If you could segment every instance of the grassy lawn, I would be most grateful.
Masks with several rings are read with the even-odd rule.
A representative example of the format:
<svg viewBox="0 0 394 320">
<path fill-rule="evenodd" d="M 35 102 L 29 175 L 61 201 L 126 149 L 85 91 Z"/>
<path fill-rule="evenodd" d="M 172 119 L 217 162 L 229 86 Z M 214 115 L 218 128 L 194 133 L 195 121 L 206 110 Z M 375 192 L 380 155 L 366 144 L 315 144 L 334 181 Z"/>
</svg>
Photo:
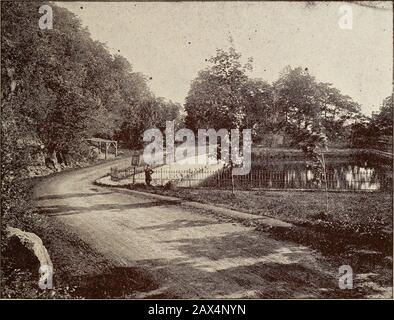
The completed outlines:
<svg viewBox="0 0 394 320">
<path fill-rule="evenodd" d="M 166 195 L 177 196 L 188 200 L 211 204 L 215 204 L 220 206 L 254 214 L 270 216 L 294 223 L 315 220 L 326 210 L 326 196 L 324 192 L 275 191 L 235 191 L 234 195 L 228 190 L 196 189 L 181 188 L 174 190 L 165 190 L 161 188 L 154 188 L 153 192 Z M 332 192 L 328 193 L 329 213 L 330 219 L 348 225 L 353 225 L 372 226 L 382 228 L 389 232 L 392 231 L 392 194 L 384 192 L 369 193 L 363 192 Z"/>
</svg>

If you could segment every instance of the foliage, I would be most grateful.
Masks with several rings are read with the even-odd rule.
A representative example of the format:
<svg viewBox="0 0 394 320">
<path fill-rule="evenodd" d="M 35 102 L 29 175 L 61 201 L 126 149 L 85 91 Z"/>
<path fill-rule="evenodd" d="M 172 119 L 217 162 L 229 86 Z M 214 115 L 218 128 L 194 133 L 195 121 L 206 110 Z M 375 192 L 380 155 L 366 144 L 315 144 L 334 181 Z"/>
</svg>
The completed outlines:
<svg viewBox="0 0 394 320">
<path fill-rule="evenodd" d="M 25 121 L 34 139 L 38 138 L 50 152 L 56 149 L 72 152 L 76 152 L 81 142 L 85 138 L 92 135 L 108 138 L 119 136 L 123 137 L 129 145 L 136 145 L 135 141 L 140 141 L 141 135 L 147 126 L 156 125 L 163 114 L 176 117 L 180 114 L 174 113 L 174 104 L 155 98 L 149 89 L 146 77 L 139 73 L 133 72 L 131 64 L 124 58 L 118 55 L 111 55 L 103 44 L 92 40 L 88 31 L 82 27 L 75 15 L 64 9 L 51 4 L 56 20 L 53 30 L 39 30 L 37 23 L 39 17 L 38 8 L 42 3 L 2 3 L 2 37 L 4 44 L 2 48 L 2 98 L 8 100 L 17 112 L 17 117 Z M 157 115 L 154 109 L 158 103 L 161 107 L 161 114 Z M 16 86 L 10 95 L 12 85 Z"/>
<path fill-rule="evenodd" d="M 317 185 L 324 184 L 326 196 L 326 214 L 328 211 L 328 194 L 327 183 L 326 166 L 325 157 L 324 153 L 327 148 L 327 139 L 326 135 L 322 132 L 310 131 L 305 134 L 304 142 L 301 143 L 300 146 L 309 162 L 308 161 L 308 165 L 312 171 L 314 179 L 314 181 Z"/>
<path fill-rule="evenodd" d="M 250 63 L 242 65 L 240 61 L 241 55 L 232 48 L 229 51 L 217 50 L 216 55 L 210 58 L 211 67 L 199 72 L 197 78 L 192 82 L 190 90 L 186 99 L 185 110 L 187 114 L 186 119 L 186 125 L 193 130 L 200 128 L 212 128 L 216 129 L 225 128 L 242 128 L 244 124 L 245 112 L 246 105 L 245 100 L 246 85 L 252 86 L 253 83 L 249 82 L 246 72 L 252 68 Z"/>
<path fill-rule="evenodd" d="M 55 18 L 53 30 L 42 30 L 37 26 L 40 16 L 39 7 L 46 2 L 1 2 L 1 70 L 2 146 L 1 161 L 2 229 L 7 224 L 18 225 L 21 218 L 30 212 L 29 196 L 29 187 L 24 180 L 27 176 L 27 168 L 36 154 L 45 152 L 50 156 L 54 151 L 66 154 L 79 161 L 89 157 L 84 139 L 93 136 L 105 138 L 121 138 L 130 146 L 140 146 L 143 132 L 147 127 L 164 125 L 166 120 L 180 119 L 181 106 L 154 96 L 148 87 L 148 81 L 144 75 L 133 71 L 132 66 L 127 60 L 119 55 L 112 55 L 102 43 L 92 40 L 87 29 L 82 27 L 80 20 L 72 13 L 51 3 Z"/>
<path fill-rule="evenodd" d="M 332 87 L 331 84 L 318 82 L 309 73 L 307 69 L 286 67 L 279 78 L 274 84 L 275 106 L 278 113 L 278 128 L 279 128 L 292 136 L 294 145 L 298 145 L 301 142 L 305 141 L 305 132 L 320 131 L 320 129 L 316 130 L 316 126 L 321 128 L 327 136 L 328 140 L 335 141 L 344 137 L 345 127 L 350 126 L 356 117 L 360 115 L 360 106 L 356 103 L 348 96 L 342 95 L 338 89 Z"/>
<path fill-rule="evenodd" d="M 245 66 L 240 63 L 241 55 L 232 48 L 227 51 L 217 50 L 216 55 L 209 59 L 211 66 L 199 72 L 192 84 L 186 100 L 185 108 L 186 114 L 186 125 L 193 130 L 200 128 L 212 128 L 216 129 L 225 128 L 251 128 L 253 133 L 254 141 L 259 141 L 268 133 L 284 133 L 291 137 L 293 147 L 302 142 L 307 143 L 306 133 L 316 131 L 314 127 L 319 126 L 323 129 L 329 141 L 348 140 L 351 135 L 351 126 L 361 115 L 359 105 L 328 83 L 319 82 L 309 73 L 307 69 L 286 67 L 281 74 L 278 80 L 271 85 L 263 80 L 249 78 L 248 71 L 252 71 L 251 58 Z"/>
<path fill-rule="evenodd" d="M 260 79 L 248 79 L 243 88 L 243 94 L 245 105 L 244 127 L 252 129 L 253 136 L 255 140 L 261 140 L 264 136 L 265 133 L 269 133 L 274 131 L 276 124 L 276 113 L 274 109 L 274 96 L 273 87 L 268 83 Z"/>
<path fill-rule="evenodd" d="M 352 145 L 355 147 L 360 147 L 364 148 L 368 147 L 377 149 L 379 137 L 384 136 L 393 136 L 393 94 L 384 99 L 377 114 L 373 114 L 372 117 L 360 116 L 355 121 L 351 126 L 351 135 Z"/>
<path fill-rule="evenodd" d="M 384 99 L 380 108 L 379 112 L 374 119 L 373 118 L 372 124 L 376 129 L 377 132 L 381 135 L 389 135 L 389 136 L 393 135 L 393 95 L 391 95 Z"/>
</svg>

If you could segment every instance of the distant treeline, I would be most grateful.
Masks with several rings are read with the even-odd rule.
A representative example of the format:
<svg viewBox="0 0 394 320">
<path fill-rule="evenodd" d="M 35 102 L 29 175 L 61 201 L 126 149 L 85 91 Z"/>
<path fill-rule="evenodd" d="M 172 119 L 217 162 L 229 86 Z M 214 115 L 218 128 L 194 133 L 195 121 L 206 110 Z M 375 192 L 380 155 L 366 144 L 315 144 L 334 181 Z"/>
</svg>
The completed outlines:
<svg viewBox="0 0 394 320">
<path fill-rule="evenodd" d="M 392 135 L 393 121 L 392 115 L 393 107 L 392 96 L 387 97 L 383 102 L 379 112 L 372 117 L 368 117 L 362 114 L 360 105 L 353 101 L 351 97 L 343 94 L 329 83 L 318 82 L 309 72 L 308 68 L 286 66 L 277 80 L 271 84 L 261 79 L 253 79 L 248 76 L 248 72 L 252 70 L 253 59 L 249 58 L 248 62 L 243 65 L 240 61 L 242 56 L 231 47 L 228 51 L 218 50 L 215 56 L 209 59 L 211 66 L 200 71 L 192 83 L 185 105 L 186 115 L 186 125 L 195 130 L 199 128 L 248 128 L 252 129 L 254 142 L 260 142 L 264 143 L 268 136 L 276 133 L 286 137 L 286 144 L 290 146 L 299 147 L 309 136 L 311 132 L 323 134 L 331 144 L 349 147 L 368 147 L 376 143 L 378 137 L 382 135 Z"/>
</svg>

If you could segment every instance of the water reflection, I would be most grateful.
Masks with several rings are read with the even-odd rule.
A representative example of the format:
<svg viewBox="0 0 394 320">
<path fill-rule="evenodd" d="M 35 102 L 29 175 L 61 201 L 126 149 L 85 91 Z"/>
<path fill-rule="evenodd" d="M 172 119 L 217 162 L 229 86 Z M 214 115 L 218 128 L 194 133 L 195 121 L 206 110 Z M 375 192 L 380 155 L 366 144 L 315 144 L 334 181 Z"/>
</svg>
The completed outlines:
<svg viewBox="0 0 394 320">
<path fill-rule="evenodd" d="M 392 188 L 392 170 L 390 166 L 376 163 L 369 161 L 357 161 L 346 159 L 331 159 L 327 164 L 327 187 L 331 190 L 338 190 L 342 189 L 351 190 L 387 190 Z M 324 184 L 316 178 L 312 169 L 306 161 L 284 161 L 279 160 L 275 161 L 270 161 L 262 163 L 254 163 L 251 174 L 250 179 L 252 187 L 285 188 L 325 188 Z M 237 180 L 243 180 L 240 176 Z"/>
</svg>

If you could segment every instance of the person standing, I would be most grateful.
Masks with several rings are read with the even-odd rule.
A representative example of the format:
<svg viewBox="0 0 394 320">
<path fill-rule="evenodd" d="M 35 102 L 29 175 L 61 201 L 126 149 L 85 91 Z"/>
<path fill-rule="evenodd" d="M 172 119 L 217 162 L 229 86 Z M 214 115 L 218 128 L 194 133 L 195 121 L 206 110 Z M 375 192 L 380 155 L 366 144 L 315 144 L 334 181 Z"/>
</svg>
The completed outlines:
<svg viewBox="0 0 394 320">
<path fill-rule="evenodd" d="M 150 186 L 151 185 L 152 177 L 153 172 L 154 172 L 149 165 L 146 165 L 144 172 L 145 172 L 145 181 L 147 186 Z"/>
</svg>

